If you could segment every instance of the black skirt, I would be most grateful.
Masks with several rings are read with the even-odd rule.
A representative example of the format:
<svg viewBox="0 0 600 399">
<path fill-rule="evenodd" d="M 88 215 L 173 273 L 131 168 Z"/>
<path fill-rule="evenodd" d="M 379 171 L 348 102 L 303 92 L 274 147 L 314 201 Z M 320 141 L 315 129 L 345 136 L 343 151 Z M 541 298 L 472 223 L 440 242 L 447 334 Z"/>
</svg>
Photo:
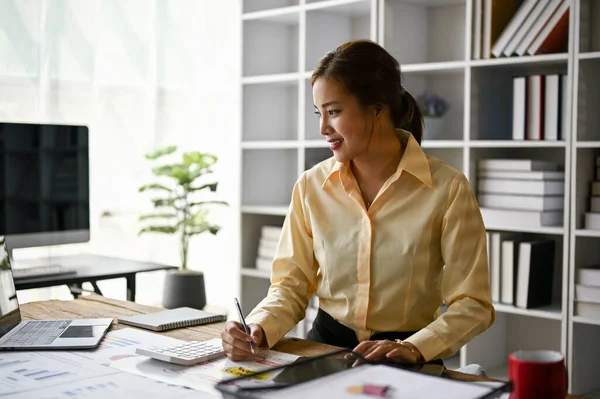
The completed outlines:
<svg viewBox="0 0 600 399">
<path fill-rule="evenodd" d="M 307 340 L 346 348 L 353 349 L 359 344 L 358 340 L 354 331 L 338 322 L 329 314 L 319 308 L 318 312 L 311 329 L 307 334 Z M 413 335 L 416 331 L 406 331 L 404 332 L 382 332 L 374 334 L 369 338 L 372 340 L 403 340 L 408 338 Z M 444 365 L 442 359 L 436 359 L 427 363 L 438 364 Z"/>
</svg>

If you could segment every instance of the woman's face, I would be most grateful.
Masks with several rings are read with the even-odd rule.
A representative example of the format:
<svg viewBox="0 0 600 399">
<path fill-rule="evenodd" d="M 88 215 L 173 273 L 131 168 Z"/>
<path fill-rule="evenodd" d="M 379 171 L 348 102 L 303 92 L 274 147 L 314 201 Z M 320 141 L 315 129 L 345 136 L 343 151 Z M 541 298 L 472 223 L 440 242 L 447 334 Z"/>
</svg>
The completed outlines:
<svg viewBox="0 0 600 399">
<path fill-rule="evenodd" d="M 345 90 L 342 85 L 335 80 L 327 80 L 319 77 L 313 85 L 313 99 L 316 113 L 320 120 L 320 132 L 326 139 L 337 161 L 346 162 L 367 153 L 374 125 L 375 112 L 361 105 L 356 97 Z"/>
</svg>

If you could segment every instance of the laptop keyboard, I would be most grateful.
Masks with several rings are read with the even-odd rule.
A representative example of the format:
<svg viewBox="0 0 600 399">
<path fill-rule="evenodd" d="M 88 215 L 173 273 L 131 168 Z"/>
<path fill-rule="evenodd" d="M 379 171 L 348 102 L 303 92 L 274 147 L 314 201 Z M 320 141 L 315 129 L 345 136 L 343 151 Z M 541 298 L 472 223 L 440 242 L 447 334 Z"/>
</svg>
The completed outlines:
<svg viewBox="0 0 600 399">
<path fill-rule="evenodd" d="M 22 322 L 23 325 L 2 343 L 2 346 L 25 346 L 48 345 L 52 343 L 55 339 L 63 333 L 66 328 L 73 322 L 69 320 L 57 320 L 55 321 L 30 321 Z"/>
</svg>

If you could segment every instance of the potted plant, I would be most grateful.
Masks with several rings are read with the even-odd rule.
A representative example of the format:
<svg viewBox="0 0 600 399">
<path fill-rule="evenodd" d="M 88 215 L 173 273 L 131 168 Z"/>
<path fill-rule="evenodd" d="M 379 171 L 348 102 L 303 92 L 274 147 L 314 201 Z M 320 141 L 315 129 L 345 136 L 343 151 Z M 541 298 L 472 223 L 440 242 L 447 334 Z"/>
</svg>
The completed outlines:
<svg viewBox="0 0 600 399">
<path fill-rule="evenodd" d="M 449 106 L 446 100 L 442 97 L 434 93 L 425 92 L 417 98 L 418 104 L 424 118 L 424 126 L 425 130 L 424 135 L 424 139 L 439 139 L 445 129 L 443 116 L 447 113 Z"/>
<path fill-rule="evenodd" d="M 181 161 L 162 164 L 152 168 L 153 173 L 161 181 L 141 186 L 139 192 L 150 191 L 160 193 L 159 197 L 151 199 L 156 212 L 142 215 L 139 220 L 150 224 L 141 228 L 139 235 L 146 233 L 160 233 L 178 236 L 181 267 L 177 272 L 166 274 L 163 297 L 163 307 L 170 308 L 186 306 L 201 309 L 206 305 L 206 300 L 204 276 L 202 272 L 188 270 L 188 251 L 192 237 L 206 232 L 216 235 L 221 227 L 208 221 L 209 212 L 206 206 L 212 204 L 229 205 L 225 202 L 210 200 L 198 201 L 199 193 L 207 189 L 214 193 L 217 189 L 218 182 L 200 182 L 204 176 L 213 172 L 211 168 L 217 161 L 217 157 L 211 154 L 198 152 L 187 152 L 182 154 Z M 146 159 L 154 162 L 176 152 L 177 146 L 168 146 L 145 155 Z"/>
</svg>

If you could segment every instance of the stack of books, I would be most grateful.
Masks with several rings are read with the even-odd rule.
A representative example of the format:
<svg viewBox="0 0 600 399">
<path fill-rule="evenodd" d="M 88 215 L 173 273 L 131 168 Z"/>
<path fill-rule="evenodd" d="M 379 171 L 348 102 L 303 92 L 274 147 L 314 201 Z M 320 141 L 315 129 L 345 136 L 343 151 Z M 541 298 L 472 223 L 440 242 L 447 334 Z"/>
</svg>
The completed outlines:
<svg viewBox="0 0 600 399">
<path fill-rule="evenodd" d="M 596 171 L 595 178 L 591 185 L 591 192 L 590 199 L 589 212 L 585 212 L 585 229 L 591 229 L 600 230 L 600 155 L 596 159 Z"/>
<path fill-rule="evenodd" d="M 569 20 L 569 0 L 522 0 L 517 8 L 517 1 L 497 0 L 474 0 L 473 47 L 473 58 L 477 59 L 507 56 L 518 56 L 554 53 L 565 51 L 568 42 Z"/>
<path fill-rule="evenodd" d="M 575 314 L 581 316 L 598 319 L 600 319 L 600 265 L 591 267 L 579 268 L 577 271 L 577 283 L 575 286 Z"/>
<path fill-rule="evenodd" d="M 550 226 L 561 226 L 563 222 L 564 200 L 564 173 L 556 162 L 528 159 L 482 159 L 478 161 L 477 184 L 477 198 L 485 225 L 489 229 L 503 229 L 538 228 Z"/>
<path fill-rule="evenodd" d="M 507 232 L 488 231 L 488 253 L 489 259 L 491 296 L 493 302 L 524 308 L 533 308 L 552 304 L 552 293 L 556 245 L 555 241 L 547 239 L 543 240 L 528 239 L 525 235 Z"/>
<path fill-rule="evenodd" d="M 548 75 L 540 75 L 518 76 L 513 78 L 512 133 L 512 140 L 545 140 L 549 141 L 564 140 L 567 130 L 566 116 L 567 102 L 567 74 L 550 74 Z"/>
<path fill-rule="evenodd" d="M 259 240 L 256 262 L 256 268 L 260 270 L 269 271 L 270 273 L 272 264 L 281 233 L 281 227 L 265 225 L 261 229 L 261 236 Z"/>
</svg>

